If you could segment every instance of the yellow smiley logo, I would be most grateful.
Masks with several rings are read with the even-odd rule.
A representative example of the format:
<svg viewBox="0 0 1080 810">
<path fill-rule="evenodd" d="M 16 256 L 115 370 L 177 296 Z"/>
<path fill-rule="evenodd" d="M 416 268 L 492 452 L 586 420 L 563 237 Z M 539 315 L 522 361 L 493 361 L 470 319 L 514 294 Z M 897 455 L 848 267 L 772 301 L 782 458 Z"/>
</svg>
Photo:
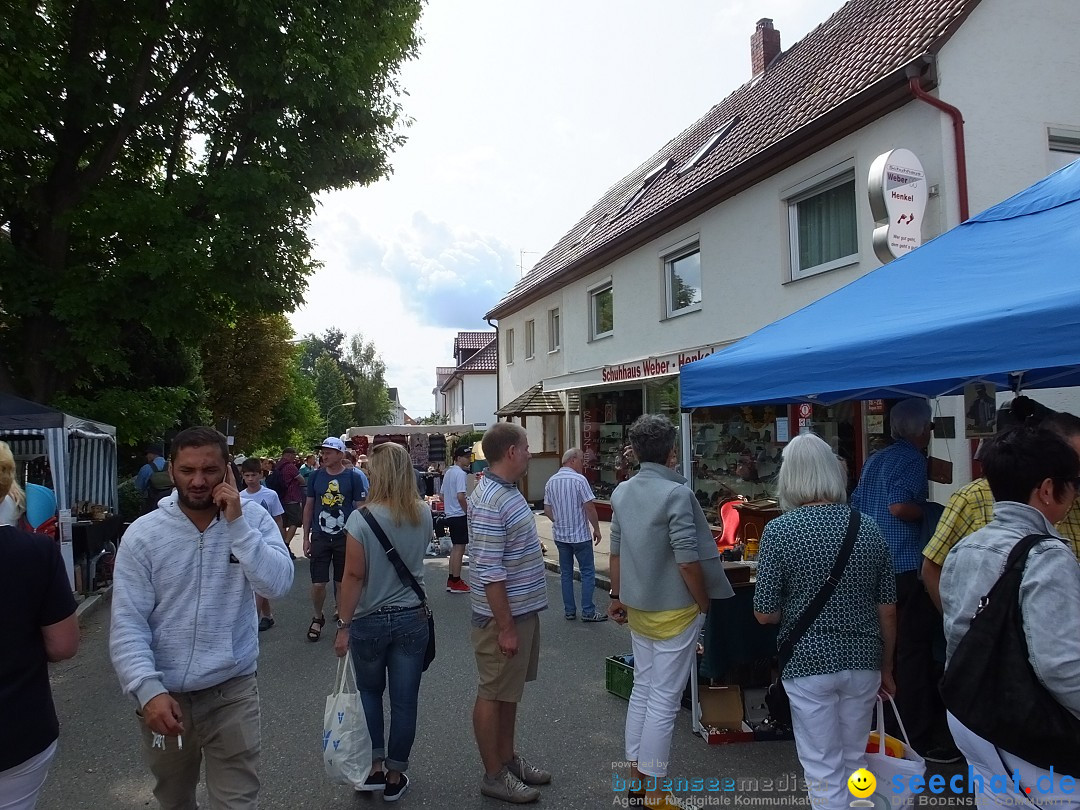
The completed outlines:
<svg viewBox="0 0 1080 810">
<path fill-rule="evenodd" d="M 873 794 L 876 787 L 876 780 L 873 774 L 864 768 L 860 769 L 852 773 L 848 780 L 849 791 L 856 797 L 861 798 L 865 798 Z"/>
</svg>

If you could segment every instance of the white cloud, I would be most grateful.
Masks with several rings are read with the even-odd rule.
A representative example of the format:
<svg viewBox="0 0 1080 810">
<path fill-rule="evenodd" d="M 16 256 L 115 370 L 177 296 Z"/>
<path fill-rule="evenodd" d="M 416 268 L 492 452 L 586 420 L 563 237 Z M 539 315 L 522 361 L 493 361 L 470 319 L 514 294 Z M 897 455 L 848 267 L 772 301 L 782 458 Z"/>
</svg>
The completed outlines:
<svg viewBox="0 0 1080 810">
<path fill-rule="evenodd" d="M 482 317 L 516 280 L 518 272 L 511 249 L 496 238 L 435 221 L 422 212 L 415 212 L 405 229 L 393 234 L 372 233 L 360 213 L 326 206 L 314 224 L 312 234 L 316 242 L 316 255 L 325 265 L 311 280 L 306 305 L 291 318 L 297 334 L 320 333 L 333 326 L 351 335 L 359 332 L 374 342 L 386 365 L 388 385 L 397 387 L 409 415 L 424 416 L 434 409 L 435 366 L 452 364 L 453 339 L 458 331 L 488 330 Z"/>
<path fill-rule="evenodd" d="M 432 409 L 436 365 L 450 365 L 455 331 L 488 329 L 481 317 L 518 281 L 520 260 L 527 269 L 569 229 L 604 191 L 750 77 L 749 39 L 762 12 L 771 15 L 787 48 L 842 5 L 842 0 L 771 0 L 766 10 L 755 0 L 683 0 L 662 6 L 651 0 L 469 0 L 459 3 L 428 3 L 423 11 L 421 56 L 404 67 L 400 83 L 409 93 L 401 102 L 414 123 L 405 132 L 407 143 L 391 157 L 393 175 L 371 186 L 323 195 L 312 230 L 324 268 L 312 277 L 306 306 L 291 318 L 298 334 L 334 327 L 374 340 L 387 365 L 387 384 L 397 387 L 410 415 L 425 415 Z"/>
</svg>

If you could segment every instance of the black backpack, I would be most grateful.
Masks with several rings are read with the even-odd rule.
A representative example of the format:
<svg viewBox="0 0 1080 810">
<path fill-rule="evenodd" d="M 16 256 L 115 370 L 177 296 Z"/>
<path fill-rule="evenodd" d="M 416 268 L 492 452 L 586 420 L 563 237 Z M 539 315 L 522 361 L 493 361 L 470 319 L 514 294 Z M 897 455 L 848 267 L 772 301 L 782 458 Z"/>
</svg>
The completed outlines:
<svg viewBox="0 0 1080 810">
<path fill-rule="evenodd" d="M 1063 775 L 1080 776 L 1080 720 L 1056 700 L 1041 682 L 1030 662 L 1019 598 L 1021 584 L 1029 553 L 1034 546 L 1045 541 L 1062 543 L 1058 537 L 1034 534 L 1025 537 L 1014 546 L 1009 555 L 1002 575 L 982 599 L 967 631 L 953 652 L 940 686 L 946 708 L 971 731 L 993 745 L 1044 769 L 1052 768 Z"/>
<path fill-rule="evenodd" d="M 283 481 L 281 473 L 279 469 L 275 469 L 266 476 L 265 485 L 276 493 L 283 502 L 287 488 Z"/>
</svg>

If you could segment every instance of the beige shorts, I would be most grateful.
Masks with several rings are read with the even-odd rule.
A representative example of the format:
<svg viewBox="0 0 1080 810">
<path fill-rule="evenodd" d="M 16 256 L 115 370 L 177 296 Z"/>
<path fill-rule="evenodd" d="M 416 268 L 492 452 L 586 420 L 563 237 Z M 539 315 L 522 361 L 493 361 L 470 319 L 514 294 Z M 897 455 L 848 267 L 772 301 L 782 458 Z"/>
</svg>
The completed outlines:
<svg viewBox="0 0 1080 810">
<path fill-rule="evenodd" d="M 484 628 L 472 627 L 471 636 L 478 670 L 478 696 L 483 699 L 514 703 L 521 702 L 525 683 L 536 679 L 538 666 L 540 634 L 539 629 L 539 614 L 535 612 L 516 620 L 518 636 L 518 651 L 513 657 L 507 657 L 500 651 L 498 643 L 498 627 L 494 619 Z"/>
</svg>

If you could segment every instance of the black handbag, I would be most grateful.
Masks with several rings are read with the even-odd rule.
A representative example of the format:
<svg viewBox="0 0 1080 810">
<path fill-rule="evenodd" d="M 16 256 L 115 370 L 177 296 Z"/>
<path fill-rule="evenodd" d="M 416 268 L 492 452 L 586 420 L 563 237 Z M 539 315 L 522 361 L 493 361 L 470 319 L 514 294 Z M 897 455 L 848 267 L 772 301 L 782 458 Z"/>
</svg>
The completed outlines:
<svg viewBox="0 0 1080 810">
<path fill-rule="evenodd" d="M 1058 702 L 1039 680 L 1030 662 L 1019 598 L 1020 587 L 1029 552 L 1037 544 L 1050 540 L 1061 542 L 1056 536 L 1033 534 L 1021 539 L 1010 552 L 1003 572 L 988 594 L 982 597 L 968 629 L 953 653 L 941 682 L 941 692 L 947 709 L 972 732 L 996 746 L 1041 768 L 1080 778 L 1080 720 Z"/>
<path fill-rule="evenodd" d="M 411 572 L 401 559 L 396 549 L 367 507 L 361 507 L 361 513 L 383 548 L 387 558 L 394 567 L 401 581 L 410 586 L 420 599 L 427 616 L 428 626 L 428 639 L 422 671 L 426 671 L 436 655 L 434 615 L 427 602 L 425 592 Z"/>
<path fill-rule="evenodd" d="M 795 646 L 816 619 L 834 592 L 841 579 L 852 552 L 861 522 L 860 513 L 852 508 L 850 512 L 847 533 L 828 577 L 795 624 L 792 630 L 778 648 L 778 673 L 774 682 L 768 687 L 765 698 L 771 721 L 775 725 L 791 726 L 792 720 L 790 703 L 781 679 L 783 671 L 791 657 Z"/>
</svg>

